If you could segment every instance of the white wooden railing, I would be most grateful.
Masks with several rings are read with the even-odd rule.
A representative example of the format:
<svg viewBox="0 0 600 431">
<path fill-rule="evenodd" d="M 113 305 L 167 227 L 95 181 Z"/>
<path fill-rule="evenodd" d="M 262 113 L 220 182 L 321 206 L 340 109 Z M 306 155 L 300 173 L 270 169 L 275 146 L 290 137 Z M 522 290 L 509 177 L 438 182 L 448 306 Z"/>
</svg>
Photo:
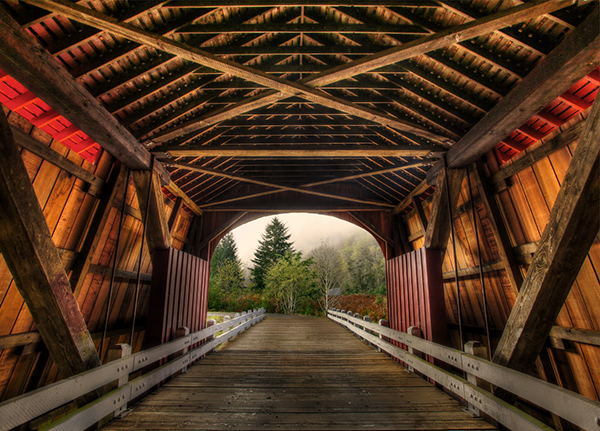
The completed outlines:
<svg viewBox="0 0 600 431">
<path fill-rule="evenodd" d="M 112 384 L 118 387 L 92 402 L 74 411 L 45 427 L 44 430 L 83 430 L 97 423 L 107 417 L 120 414 L 126 409 L 127 403 L 143 394 L 168 377 L 180 371 L 185 371 L 189 365 L 231 338 L 264 319 L 266 310 L 261 309 L 242 313 L 234 318 L 193 333 L 188 333 L 170 342 L 113 361 L 99 367 L 0 403 L 0 431 L 8 430 L 28 422 L 93 391 L 103 391 L 106 385 Z M 165 358 L 177 357 L 134 380 L 129 381 L 129 375 Z M 199 347 L 190 350 L 189 347 L 205 340 Z M 219 337 L 214 336 L 220 331 L 224 331 Z"/>
<path fill-rule="evenodd" d="M 518 431 L 540 430 L 549 431 L 553 429 L 501 399 L 474 383 L 478 379 L 506 390 L 588 431 L 600 431 L 600 403 L 568 390 L 467 353 L 431 342 L 418 337 L 371 322 L 367 317 L 363 317 L 339 310 L 329 310 L 328 317 L 353 332 L 365 341 L 405 363 L 410 368 L 428 377 L 459 397 L 467 403 L 471 412 L 481 411 L 511 430 Z M 419 351 L 464 372 L 465 379 L 420 358 Z M 394 341 L 405 344 L 410 352 L 389 342 Z"/>
</svg>

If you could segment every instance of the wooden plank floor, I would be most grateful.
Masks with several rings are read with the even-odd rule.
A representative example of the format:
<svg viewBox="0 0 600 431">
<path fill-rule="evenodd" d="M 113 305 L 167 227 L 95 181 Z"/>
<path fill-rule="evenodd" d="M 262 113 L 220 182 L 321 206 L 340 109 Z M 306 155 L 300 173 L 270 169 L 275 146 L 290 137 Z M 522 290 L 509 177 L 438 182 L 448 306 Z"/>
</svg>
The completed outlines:
<svg viewBox="0 0 600 431">
<path fill-rule="evenodd" d="M 481 430 L 495 428 L 481 420 L 472 418 L 462 411 L 460 404 L 416 375 L 408 372 L 401 365 L 369 347 L 343 328 L 326 318 L 298 317 L 272 315 L 189 369 L 188 373 L 178 376 L 134 406 L 133 411 L 123 419 L 112 420 L 102 430 L 198 430 L 251 430 L 292 429 L 296 430 L 337 429 L 452 430 Z"/>
</svg>

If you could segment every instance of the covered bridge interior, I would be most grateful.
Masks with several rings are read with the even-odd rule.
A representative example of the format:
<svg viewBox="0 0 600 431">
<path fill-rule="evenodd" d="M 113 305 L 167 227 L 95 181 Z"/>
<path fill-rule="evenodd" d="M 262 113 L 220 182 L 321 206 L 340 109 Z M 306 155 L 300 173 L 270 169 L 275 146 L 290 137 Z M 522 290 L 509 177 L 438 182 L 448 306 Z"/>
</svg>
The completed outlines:
<svg viewBox="0 0 600 431">
<path fill-rule="evenodd" d="M 104 0 L 4 0 L 0 5 L 0 101 L 3 107 L 0 146 L 0 400 L 6 400 L 105 363 L 108 345 L 130 343 L 135 351 L 171 340 L 180 325 L 196 331 L 205 327 L 210 256 L 221 238 L 230 230 L 258 217 L 283 212 L 307 212 L 331 215 L 361 226 L 376 238 L 386 258 L 389 321 L 394 330 L 418 325 L 427 339 L 460 349 L 466 340 L 478 340 L 490 349 L 490 360 L 597 400 L 600 393 L 600 291 L 599 200 L 600 108 L 594 103 L 600 84 L 600 36 L 597 0 L 352 1 L 184 0 L 158 1 Z M 166 287 L 164 272 L 174 268 L 187 281 Z M 556 429 L 574 429 L 559 418 L 538 413 Z M 181 301 L 168 303 L 169 289 L 178 289 Z"/>
</svg>

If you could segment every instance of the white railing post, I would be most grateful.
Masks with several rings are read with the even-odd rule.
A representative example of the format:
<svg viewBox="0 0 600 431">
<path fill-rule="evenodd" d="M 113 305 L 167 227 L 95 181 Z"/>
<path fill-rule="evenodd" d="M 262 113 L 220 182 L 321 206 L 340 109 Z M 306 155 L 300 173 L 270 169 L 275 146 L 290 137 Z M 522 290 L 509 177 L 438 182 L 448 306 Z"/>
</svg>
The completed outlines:
<svg viewBox="0 0 600 431">
<path fill-rule="evenodd" d="M 465 353 L 485 359 L 487 359 L 487 348 L 478 341 L 470 341 L 464 344 L 464 349 Z M 466 375 L 468 382 L 475 385 L 483 388 L 488 391 L 490 390 L 490 385 L 486 382 L 478 378 L 474 375 L 467 372 Z M 475 417 L 480 417 L 481 415 L 480 409 L 473 404 L 467 398 L 467 409 L 465 409 L 466 412 Z"/>
<path fill-rule="evenodd" d="M 224 316 L 224 322 L 227 322 L 231 320 L 231 317 L 229 315 L 225 315 L 227 316 Z M 228 326 L 225 332 L 231 331 L 230 330 L 234 327 L 232 326 Z M 230 336 L 227 341 L 228 341 L 232 338 Z"/>
<path fill-rule="evenodd" d="M 410 326 L 407 331 L 408 334 L 419 338 L 422 338 L 422 332 L 420 328 L 415 326 Z M 422 358 L 422 353 L 419 351 L 414 350 L 412 347 L 408 347 L 408 352 L 420 358 Z M 415 371 L 413 367 L 409 366 L 407 367 L 409 371 L 413 372 Z"/>
<path fill-rule="evenodd" d="M 207 322 L 207 328 L 215 325 L 216 324 L 216 320 L 214 319 L 209 319 Z M 208 342 L 214 339 L 215 338 L 214 334 L 209 336 L 208 336 L 205 341 L 206 342 Z M 212 349 L 213 353 L 215 350 L 216 349 Z"/>
<path fill-rule="evenodd" d="M 107 363 L 132 355 L 132 348 L 129 344 L 123 343 L 121 344 L 117 344 L 110 348 L 107 353 Z M 103 393 L 106 394 L 128 383 L 129 375 L 127 374 L 104 386 L 104 390 Z M 124 404 L 115 410 L 112 415 L 109 415 L 100 421 L 100 425 L 101 425 L 111 420 L 115 417 L 118 417 L 124 414 L 127 410 L 127 404 Z M 123 365 L 123 367 L 127 367 L 127 365 Z"/>
<path fill-rule="evenodd" d="M 389 321 L 385 319 L 380 319 L 379 322 L 378 322 L 380 326 L 384 327 L 389 328 Z M 389 338 L 384 336 L 381 334 L 379 334 L 379 338 L 386 342 L 390 342 L 390 340 Z M 382 350 L 381 348 L 377 348 L 377 351 L 382 352 Z M 384 351 L 384 353 L 385 353 L 387 354 L 388 353 Z"/>
<path fill-rule="evenodd" d="M 370 316 L 366 315 L 363 318 L 364 321 L 367 322 L 371 322 L 371 320 Z M 363 326 L 363 328 L 368 334 L 372 334 L 372 331 L 368 330 L 366 326 Z M 373 344 L 367 341 L 368 344 L 372 345 Z"/>
<path fill-rule="evenodd" d="M 176 339 L 187 336 L 190 334 L 190 329 L 187 327 L 179 327 L 176 331 L 175 337 Z M 185 348 L 177 352 L 173 355 L 173 359 L 182 355 L 188 352 L 189 348 L 189 344 Z M 187 365 L 181 369 L 181 373 L 185 373 L 189 370 Z"/>
</svg>

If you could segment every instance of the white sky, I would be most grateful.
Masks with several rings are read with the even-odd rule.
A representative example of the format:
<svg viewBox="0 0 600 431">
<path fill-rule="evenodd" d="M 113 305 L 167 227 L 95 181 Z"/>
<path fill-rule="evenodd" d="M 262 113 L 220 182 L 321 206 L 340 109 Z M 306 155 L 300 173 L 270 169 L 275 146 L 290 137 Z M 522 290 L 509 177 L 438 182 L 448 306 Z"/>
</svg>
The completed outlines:
<svg viewBox="0 0 600 431">
<path fill-rule="evenodd" d="M 329 216 L 303 213 L 292 213 L 266 217 L 250 222 L 232 231 L 238 248 L 239 257 L 245 266 L 250 266 L 252 258 L 267 224 L 276 217 L 289 228 L 290 239 L 294 244 L 295 250 L 307 253 L 323 240 L 329 239 L 333 244 L 345 237 L 360 232 L 366 232 L 354 224 Z"/>
</svg>

